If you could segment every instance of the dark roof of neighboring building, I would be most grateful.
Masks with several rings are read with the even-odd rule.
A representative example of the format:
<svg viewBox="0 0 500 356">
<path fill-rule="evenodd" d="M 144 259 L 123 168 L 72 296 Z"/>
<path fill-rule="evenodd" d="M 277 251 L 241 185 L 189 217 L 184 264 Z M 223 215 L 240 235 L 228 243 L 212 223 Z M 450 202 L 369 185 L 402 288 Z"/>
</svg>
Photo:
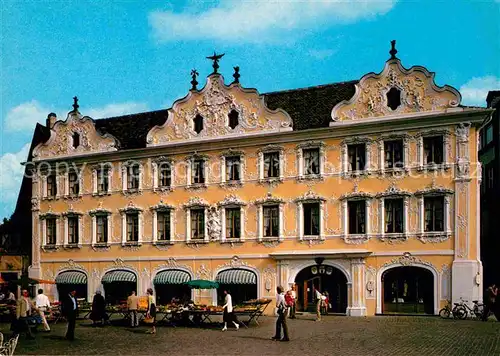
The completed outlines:
<svg viewBox="0 0 500 356">
<path fill-rule="evenodd" d="M 486 100 L 488 108 L 489 107 L 495 106 L 493 105 L 492 104 L 493 100 L 500 97 L 500 90 L 492 90 L 494 91 L 489 91 Z M 500 103 L 500 101 L 499 99 L 496 103 L 496 104 Z"/>
</svg>

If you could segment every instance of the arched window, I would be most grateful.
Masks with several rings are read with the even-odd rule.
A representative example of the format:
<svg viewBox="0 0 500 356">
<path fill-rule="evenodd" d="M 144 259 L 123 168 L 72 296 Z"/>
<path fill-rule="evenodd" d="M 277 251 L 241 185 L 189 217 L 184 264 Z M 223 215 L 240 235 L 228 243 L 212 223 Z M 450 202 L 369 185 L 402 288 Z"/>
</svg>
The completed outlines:
<svg viewBox="0 0 500 356">
<path fill-rule="evenodd" d="M 392 87 L 387 93 L 387 106 L 391 108 L 392 110 L 396 110 L 401 104 L 401 92 L 398 88 Z"/>
<path fill-rule="evenodd" d="M 203 118 L 202 116 L 198 114 L 193 120 L 194 124 L 194 131 L 199 134 L 203 129 Z"/>
<path fill-rule="evenodd" d="M 72 142 L 73 148 L 75 148 L 79 147 L 80 143 L 80 134 L 76 132 L 74 132 L 72 136 Z"/>
<path fill-rule="evenodd" d="M 235 110 L 231 110 L 231 111 L 228 115 L 229 121 L 228 123 L 230 128 L 233 129 L 238 126 L 239 122 L 239 113 Z"/>
</svg>

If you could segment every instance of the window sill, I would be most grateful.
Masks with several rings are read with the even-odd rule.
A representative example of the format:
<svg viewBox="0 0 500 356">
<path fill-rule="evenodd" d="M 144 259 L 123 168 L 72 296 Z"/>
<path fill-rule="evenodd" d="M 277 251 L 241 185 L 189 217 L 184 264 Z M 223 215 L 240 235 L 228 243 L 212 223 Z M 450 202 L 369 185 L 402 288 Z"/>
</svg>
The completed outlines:
<svg viewBox="0 0 500 356">
<path fill-rule="evenodd" d="M 222 187 L 241 187 L 243 186 L 243 182 L 240 180 L 231 180 L 233 181 L 229 181 L 221 182 L 220 185 Z"/>
<path fill-rule="evenodd" d="M 243 239 L 239 238 L 224 238 L 226 239 L 221 239 L 221 241 L 220 241 L 222 244 L 227 243 L 227 244 L 242 243 L 243 241 Z"/>
<path fill-rule="evenodd" d="M 92 193 L 92 196 L 108 196 L 112 194 L 111 191 L 106 191 L 108 192 L 96 192 Z"/>
<path fill-rule="evenodd" d="M 344 241 L 349 244 L 358 244 L 367 243 L 369 240 L 369 236 L 366 234 L 349 234 L 344 236 Z"/>
<path fill-rule="evenodd" d="M 42 198 L 42 200 L 53 201 L 51 200 L 55 200 L 59 197 L 55 196 L 46 196 Z"/>
<path fill-rule="evenodd" d="M 210 241 L 203 239 L 191 239 L 188 241 L 186 241 L 186 244 L 208 244 Z"/>
<path fill-rule="evenodd" d="M 424 243 L 429 242 L 442 242 L 448 240 L 451 236 L 452 234 L 449 230 L 448 232 L 444 231 L 439 231 L 435 232 L 427 232 L 421 233 L 418 235 L 418 239 Z"/>
<path fill-rule="evenodd" d="M 403 167 L 399 168 L 386 168 L 379 170 L 378 174 L 382 175 L 386 174 L 391 175 L 403 175 L 408 173 L 409 172 L 409 168 L 407 167 Z"/>
<path fill-rule="evenodd" d="M 42 248 L 43 250 L 47 252 L 51 252 L 59 250 L 59 246 L 50 244 L 51 245 L 44 245 Z"/>
<path fill-rule="evenodd" d="M 63 198 L 64 199 L 72 200 L 82 198 L 83 194 L 67 194 L 69 195 L 64 195 Z"/>
<path fill-rule="evenodd" d="M 194 183 L 196 184 L 191 184 L 186 186 L 186 189 L 189 190 L 200 190 L 208 188 L 207 183 Z"/>
<path fill-rule="evenodd" d="M 401 241 L 402 242 L 408 240 L 408 237 L 406 233 L 383 233 L 385 234 L 381 234 L 379 237 L 381 241 L 393 242 L 397 242 Z"/>
<path fill-rule="evenodd" d="M 270 177 L 266 178 L 263 178 L 259 179 L 259 184 L 279 184 L 283 183 L 284 180 L 283 177 Z"/>
<path fill-rule="evenodd" d="M 122 243 L 122 247 L 139 246 L 143 245 L 142 244 L 142 243 L 135 241 L 128 241 L 130 242 L 126 242 Z"/>
<path fill-rule="evenodd" d="M 72 244 L 68 244 L 64 245 L 64 249 L 81 249 L 82 247 L 82 245 L 77 243 L 70 243 Z"/>
<path fill-rule="evenodd" d="M 354 178 L 363 176 L 367 176 L 372 174 L 372 172 L 367 170 L 362 170 L 364 171 L 345 171 L 342 173 L 343 177 L 348 179 L 350 178 Z"/>
<path fill-rule="evenodd" d="M 155 188 L 154 187 L 154 192 L 169 192 L 173 191 L 173 190 L 172 186 L 160 186 Z"/>
<path fill-rule="evenodd" d="M 417 169 L 419 171 L 433 171 L 444 170 L 448 170 L 451 168 L 451 164 L 441 163 L 443 164 L 426 164 L 422 166 L 418 166 Z"/>
<path fill-rule="evenodd" d="M 140 194 L 142 193 L 142 189 L 138 189 L 134 188 L 135 189 L 130 189 L 124 190 L 123 189 L 122 194 L 127 195 L 131 195 Z"/>
<path fill-rule="evenodd" d="M 297 180 L 298 181 L 320 181 L 324 180 L 324 178 L 323 174 L 310 174 L 308 175 L 303 175 L 298 177 Z"/>
<path fill-rule="evenodd" d="M 173 241 L 169 240 L 157 240 L 153 242 L 153 245 L 157 246 L 168 245 L 173 245 L 174 243 Z"/>
<path fill-rule="evenodd" d="M 96 251 L 99 250 L 109 250 L 110 248 L 110 244 L 108 243 L 96 243 L 92 245 L 92 249 Z"/>
<path fill-rule="evenodd" d="M 306 235 L 301 238 L 301 240 L 305 241 L 312 240 L 324 240 L 324 237 L 320 235 Z"/>
</svg>

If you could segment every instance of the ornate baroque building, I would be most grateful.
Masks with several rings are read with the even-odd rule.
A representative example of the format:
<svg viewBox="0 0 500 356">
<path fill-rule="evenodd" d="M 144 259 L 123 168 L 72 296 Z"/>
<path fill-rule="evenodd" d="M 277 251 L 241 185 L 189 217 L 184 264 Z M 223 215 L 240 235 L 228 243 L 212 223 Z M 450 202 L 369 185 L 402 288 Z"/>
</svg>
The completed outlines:
<svg viewBox="0 0 500 356">
<path fill-rule="evenodd" d="M 170 109 L 97 120 L 81 115 L 77 101 L 64 122 L 49 114 L 46 126 L 37 126 L 38 139 L 26 168 L 32 173 L 32 277 L 57 280 L 57 286 L 44 286 L 53 299 L 66 288 L 76 288 L 79 294 L 90 299 L 97 288 L 103 290 L 110 301 L 123 298 L 123 290 L 137 289 L 141 295 L 152 286 L 163 303 L 175 295 L 192 293 L 181 286 L 187 279 L 213 279 L 232 291 L 237 300 L 275 296 L 276 285 L 297 286 L 300 308 L 307 310 L 313 306 L 313 288 L 330 293 L 331 311 L 357 316 L 385 313 L 435 313 L 449 300 L 482 298 L 482 270 L 479 241 L 479 197 L 478 128 L 493 110 L 461 106 L 461 94 L 451 86 L 437 87 L 433 73 L 420 66 L 403 68 L 393 46 L 390 57 L 380 74 L 370 73 L 356 81 L 264 94 L 240 85 L 239 67 L 235 67 L 234 81 L 228 85 L 217 71 L 219 58 L 215 58 L 213 72 L 202 89 L 197 89 L 197 71 L 193 71 L 192 89 Z M 217 303 L 218 291 L 192 291 L 196 302 Z"/>
</svg>

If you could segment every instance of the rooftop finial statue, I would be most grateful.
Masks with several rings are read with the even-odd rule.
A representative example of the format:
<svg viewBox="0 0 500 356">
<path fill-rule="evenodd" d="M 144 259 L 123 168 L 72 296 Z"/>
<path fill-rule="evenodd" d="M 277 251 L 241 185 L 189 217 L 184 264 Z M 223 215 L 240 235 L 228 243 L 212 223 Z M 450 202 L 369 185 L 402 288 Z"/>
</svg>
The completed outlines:
<svg viewBox="0 0 500 356">
<path fill-rule="evenodd" d="M 397 59 L 396 55 L 398 51 L 396 49 L 396 40 L 392 40 L 391 43 L 391 49 L 389 53 L 390 53 L 391 57 L 390 59 Z"/>
<path fill-rule="evenodd" d="M 234 73 L 233 75 L 234 79 L 233 83 L 239 83 L 240 74 L 239 73 L 239 68 L 240 70 L 239 66 L 232 67 L 234 68 Z"/>
<path fill-rule="evenodd" d="M 192 69 L 191 73 L 192 79 L 192 81 L 190 82 L 192 85 L 191 91 L 192 90 L 197 90 L 197 86 L 198 82 L 197 81 L 197 77 L 199 74 L 196 69 Z"/>
<path fill-rule="evenodd" d="M 212 74 L 218 73 L 218 71 L 217 71 L 219 67 L 218 62 L 224 55 L 225 54 L 221 54 L 217 55 L 215 51 L 214 52 L 213 56 L 209 56 L 205 58 L 212 60 L 213 61 L 213 65 L 212 65 L 214 70 Z"/>
<path fill-rule="evenodd" d="M 72 106 L 73 106 L 75 112 L 77 112 L 79 107 L 78 103 L 78 99 L 76 95 L 75 97 L 73 97 L 74 102 Z"/>
</svg>

